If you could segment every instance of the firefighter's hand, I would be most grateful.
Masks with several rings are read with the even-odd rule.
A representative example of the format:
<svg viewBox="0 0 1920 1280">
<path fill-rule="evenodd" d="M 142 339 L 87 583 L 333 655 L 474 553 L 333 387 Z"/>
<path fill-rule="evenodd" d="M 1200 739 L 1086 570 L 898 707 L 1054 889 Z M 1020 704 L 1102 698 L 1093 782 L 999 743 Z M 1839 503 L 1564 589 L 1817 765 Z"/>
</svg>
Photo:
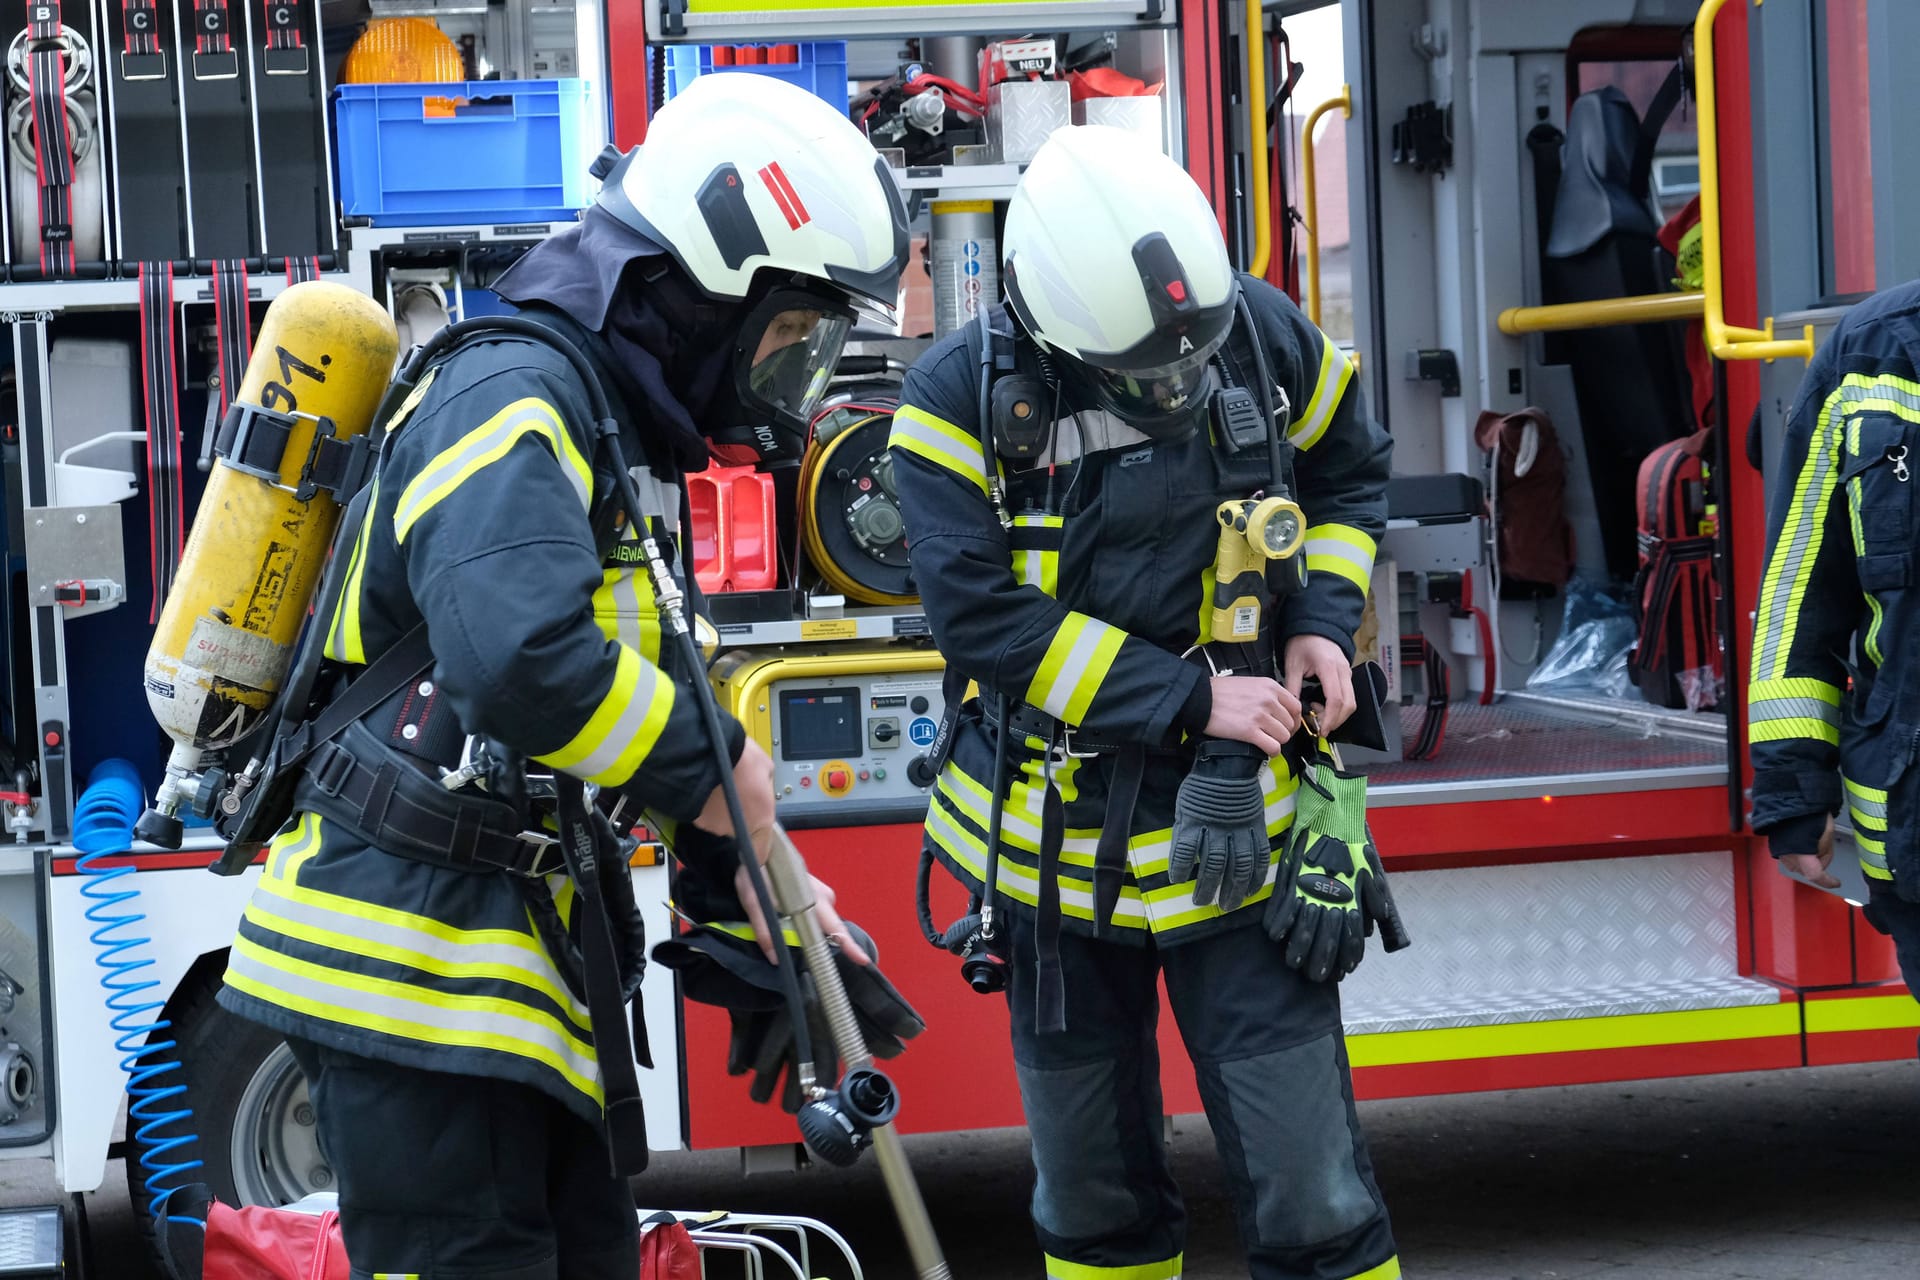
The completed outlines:
<svg viewBox="0 0 1920 1280">
<path fill-rule="evenodd" d="M 1352 665 L 1338 644 L 1322 636 L 1303 633 L 1286 641 L 1283 660 L 1283 674 L 1287 691 L 1297 700 L 1306 677 L 1316 677 L 1327 700 L 1319 715 L 1320 736 L 1330 735 L 1355 711 L 1356 704 L 1352 681 Z"/>
<path fill-rule="evenodd" d="M 768 857 L 775 814 L 772 760 L 755 739 L 748 737 L 733 768 L 733 780 L 749 830 L 749 837 L 758 859 L 763 865 Z M 695 825 L 717 835 L 729 836 L 734 834 L 724 787 L 716 787 L 694 821 Z"/>
<path fill-rule="evenodd" d="M 1211 680 L 1212 710 L 1204 735 L 1250 744 L 1259 748 L 1270 757 L 1278 755 L 1300 725 L 1301 710 L 1297 696 L 1273 680 L 1263 676 L 1213 676 Z"/>
<path fill-rule="evenodd" d="M 1827 869 L 1834 855 L 1833 843 L 1834 835 L 1833 819 L 1829 817 L 1819 842 L 1817 852 L 1813 854 L 1789 854 L 1780 856 L 1777 861 L 1782 874 L 1825 889 L 1839 888 L 1842 882 Z"/>
<path fill-rule="evenodd" d="M 847 929 L 836 909 L 836 892 L 817 877 L 811 877 L 814 899 L 813 914 L 830 943 L 834 944 L 846 959 L 857 965 L 864 966 L 871 964 L 871 958 Z M 763 953 L 769 962 L 777 965 L 779 954 L 746 870 L 743 865 L 736 871 L 734 884 L 747 920 Z"/>
</svg>

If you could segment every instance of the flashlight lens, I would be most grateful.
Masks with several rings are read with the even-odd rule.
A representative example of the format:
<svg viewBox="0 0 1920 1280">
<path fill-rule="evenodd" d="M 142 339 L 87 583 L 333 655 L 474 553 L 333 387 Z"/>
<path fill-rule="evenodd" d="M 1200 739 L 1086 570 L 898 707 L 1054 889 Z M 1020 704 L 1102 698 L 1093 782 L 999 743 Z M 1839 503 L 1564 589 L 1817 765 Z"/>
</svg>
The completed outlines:
<svg viewBox="0 0 1920 1280">
<path fill-rule="evenodd" d="M 1261 536 L 1269 555 L 1278 555 L 1284 552 L 1294 543 L 1300 532 L 1297 517 L 1290 511 L 1280 511 L 1273 514 L 1264 524 L 1261 530 Z"/>
</svg>

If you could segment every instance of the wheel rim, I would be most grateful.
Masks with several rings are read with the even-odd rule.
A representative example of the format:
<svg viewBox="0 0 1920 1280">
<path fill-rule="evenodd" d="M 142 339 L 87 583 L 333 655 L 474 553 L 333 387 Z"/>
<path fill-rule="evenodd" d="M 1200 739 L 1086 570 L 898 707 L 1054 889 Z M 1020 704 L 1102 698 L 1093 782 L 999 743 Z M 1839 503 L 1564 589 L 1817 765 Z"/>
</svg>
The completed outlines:
<svg viewBox="0 0 1920 1280">
<path fill-rule="evenodd" d="M 321 1155 L 306 1080 L 287 1045 L 280 1044 L 261 1062 L 240 1098 L 232 1127 L 230 1163 L 241 1205 L 278 1205 L 292 1203 L 315 1191 L 333 1190 L 333 1175 Z"/>
</svg>

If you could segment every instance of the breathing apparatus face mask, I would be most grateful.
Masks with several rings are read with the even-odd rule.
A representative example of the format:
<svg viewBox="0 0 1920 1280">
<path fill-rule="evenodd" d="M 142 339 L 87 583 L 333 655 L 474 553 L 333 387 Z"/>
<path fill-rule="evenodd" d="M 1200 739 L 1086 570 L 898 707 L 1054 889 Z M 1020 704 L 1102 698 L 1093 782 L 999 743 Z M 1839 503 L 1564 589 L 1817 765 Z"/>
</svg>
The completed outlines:
<svg viewBox="0 0 1920 1280">
<path fill-rule="evenodd" d="M 710 414 L 715 426 L 704 432 L 715 445 L 724 448 L 745 446 L 762 462 L 793 462 L 804 452 L 814 416 L 827 394 L 831 379 L 855 319 L 846 302 L 803 289 L 785 288 L 771 291 L 747 312 L 736 335 L 730 383 L 723 387 Z"/>
<path fill-rule="evenodd" d="M 1105 368 L 1080 361 L 1071 362 L 1102 407 L 1149 436 L 1166 439 L 1184 436 L 1202 421 L 1210 396 L 1219 384 L 1212 360 L 1228 336 L 1226 331 L 1171 363 L 1146 368 Z"/>
</svg>

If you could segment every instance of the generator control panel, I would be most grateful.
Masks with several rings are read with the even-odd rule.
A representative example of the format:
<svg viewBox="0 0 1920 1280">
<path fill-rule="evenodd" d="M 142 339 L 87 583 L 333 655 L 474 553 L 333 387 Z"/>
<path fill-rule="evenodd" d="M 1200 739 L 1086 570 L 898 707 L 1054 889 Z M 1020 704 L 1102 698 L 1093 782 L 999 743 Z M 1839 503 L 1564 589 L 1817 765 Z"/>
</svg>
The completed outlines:
<svg viewBox="0 0 1920 1280">
<path fill-rule="evenodd" d="M 932 650 L 885 650 L 875 653 L 789 654 L 723 658 L 713 671 L 724 701 L 771 754 L 781 822 L 793 827 L 812 827 L 918 821 L 924 814 L 933 779 L 929 756 L 946 708 L 942 697 L 943 665 Z"/>
</svg>

